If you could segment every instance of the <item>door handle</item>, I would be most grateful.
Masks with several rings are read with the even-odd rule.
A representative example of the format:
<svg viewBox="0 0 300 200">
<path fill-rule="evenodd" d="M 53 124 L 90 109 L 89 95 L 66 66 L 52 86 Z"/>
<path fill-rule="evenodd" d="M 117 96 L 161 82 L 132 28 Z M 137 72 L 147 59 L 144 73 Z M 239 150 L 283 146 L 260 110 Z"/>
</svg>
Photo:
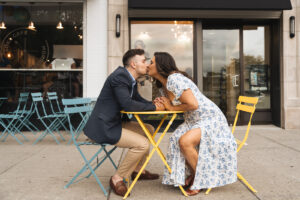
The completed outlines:
<svg viewBox="0 0 300 200">
<path fill-rule="evenodd" d="M 233 75 L 232 78 L 232 83 L 233 87 L 238 87 L 239 85 L 237 83 L 239 75 Z"/>
</svg>

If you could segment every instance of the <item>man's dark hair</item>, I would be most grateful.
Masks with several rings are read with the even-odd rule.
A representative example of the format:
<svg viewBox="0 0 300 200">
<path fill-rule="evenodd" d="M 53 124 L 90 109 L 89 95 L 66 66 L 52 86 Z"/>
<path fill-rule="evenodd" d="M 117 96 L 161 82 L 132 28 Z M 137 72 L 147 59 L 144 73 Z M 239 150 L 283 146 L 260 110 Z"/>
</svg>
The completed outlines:
<svg viewBox="0 0 300 200">
<path fill-rule="evenodd" d="M 124 67 L 129 66 L 129 63 L 131 59 L 132 58 L 137 55 L 144 55 L 145 53 L 143 49 L 131 49 L 127 51 L 124 55 L 122 60 L 123 62 Z"/>
</svg>

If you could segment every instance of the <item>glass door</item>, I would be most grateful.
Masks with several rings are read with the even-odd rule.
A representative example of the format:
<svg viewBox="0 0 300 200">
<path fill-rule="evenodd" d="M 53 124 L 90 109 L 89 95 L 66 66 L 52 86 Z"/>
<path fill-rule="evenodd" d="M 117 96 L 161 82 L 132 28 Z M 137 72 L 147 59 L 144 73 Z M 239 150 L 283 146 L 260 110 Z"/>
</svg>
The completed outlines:
<svg viewBox="0 0 300 200">
<path fill-rule="evenodd" d="M 253 121 L 256 123 L 268 123 L 272 122 L 271 102 L 271 75 L 272 69 L 270 48 L 271 40 L 270 25 L 246 25 L 242 24 L 236 25 L 228 25 L 224 28 L 220 25 L 214 26 L 210 24 L 203 27 L 203 66 L 202 70 L 203 82 L 203 93 L 214 102 L 218 105 L 225 115 L 228 121 L 232 123 L 235 117 L 237 100 L 240 95 L 258 97 L 259 101 L 256 107 L 256 112 Z M 242 113 L 240 123 L 247 122 L 249 115 Z"/>
<path fill-rule="evenodd" d="M 240 29 L 203 29 L 203 93 L 210 99 L 218 105 L 225 115 L 229 122 L 233 122 L 236 112 L 235 108 L 236 106 L 237 100 L 241 90 L 240 79 Z"/>
<path fill-rule="evenodd" d="M 259 97 L 259 101 L 256 107 L 257 109 L 262 110 L 270 109 L 270 61 L 270 49 L 268 48 L 270 44 L 270 34 L 269 26 L 243 26 L 243 54 L 244 82 L 244 92 L 246 96 L 250 96 Z"/>
</svg>

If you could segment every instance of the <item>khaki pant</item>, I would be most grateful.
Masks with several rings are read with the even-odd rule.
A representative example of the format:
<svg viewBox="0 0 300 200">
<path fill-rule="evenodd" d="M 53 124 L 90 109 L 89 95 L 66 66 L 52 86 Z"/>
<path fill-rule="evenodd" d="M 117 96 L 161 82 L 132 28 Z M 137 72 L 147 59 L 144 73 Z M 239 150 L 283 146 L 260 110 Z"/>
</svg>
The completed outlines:
<svg viewBox="0 0 300 200">
<path fill-rule="evenodd" d="M 127 153 L 125 157 L 118 168 L 117 173 L 119 175 L 124 178 L 129 178 L 129 177 L 132 173 L 136 167 L 137 165 L 142 166 L 145 161 L 147 156 L 148 156 L 150 147 L 150 142 L 141 127 L 138 123 L 138 122 L 131 121 L 129 122 L 124 122 L 122 125 L 122 131 L 120 140 L 115 145 L 115 146 L 123 148 L 129 148 Z M 146 128 L 149 130 L 151 134 L 155 131 L 153 126 L 149 124 L 145 124 Z"/>
</svg>

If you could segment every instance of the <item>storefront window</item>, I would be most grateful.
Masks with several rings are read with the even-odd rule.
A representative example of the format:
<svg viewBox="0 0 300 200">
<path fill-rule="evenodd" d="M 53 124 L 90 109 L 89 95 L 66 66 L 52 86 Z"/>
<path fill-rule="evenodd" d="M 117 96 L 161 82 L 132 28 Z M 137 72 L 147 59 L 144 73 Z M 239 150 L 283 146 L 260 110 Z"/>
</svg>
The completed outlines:
<svg viewBox="0 0 300 200">
<path fill-rule="evenodd" d="M 41 92 L 45 95 L 49 91 L 56 91 L 60 97 L 66 98 L 71 97 L 82 96 L 83 49 L 82 43 L 83 37 L 82 31 L 83 9 L 83 3 L 7 3 L 0 6 L 0 15 L 1 19 L 0 34 L 0 97 L 8 97 L 8 102 L 17 102 L 20 92 Z"/>
<path fill-rule="evenodd" d="M 139 48 L 144 49 L 146 53 L 146 57 L 152 58 L 155 52 L 167 52 L 171 54 L 174 58 L 179 69 L 188 73 L 193 78 L 193 21 L 131 21 L 131 48 Z M 139 90 L 142 96 L 149 100 L 151 100 L 158 96 L 158 91 L 155 85 L 151 83 L 148 77 L 140 80 L 139 83 Z"/>
</svg>

